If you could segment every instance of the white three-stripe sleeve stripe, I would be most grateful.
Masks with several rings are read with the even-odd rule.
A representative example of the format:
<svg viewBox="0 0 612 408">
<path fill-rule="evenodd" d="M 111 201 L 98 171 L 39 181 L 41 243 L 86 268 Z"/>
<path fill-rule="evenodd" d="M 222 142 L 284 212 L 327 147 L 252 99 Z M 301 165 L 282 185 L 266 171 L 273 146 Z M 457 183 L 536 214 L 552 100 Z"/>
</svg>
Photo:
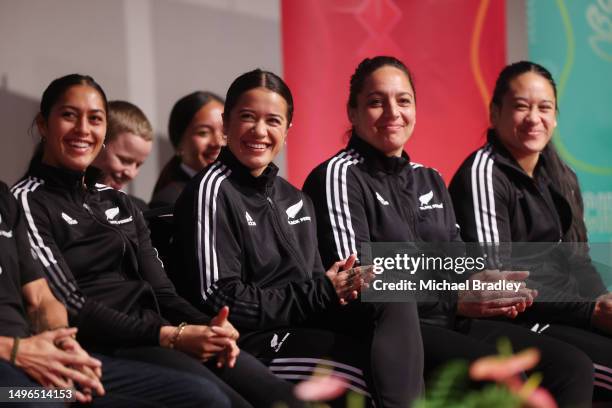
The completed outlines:
<svg viewBox="0 0 612 408">
<path fill-rule="evenodd" d="M 476 154 L 474 161 L 471 167 L 471 180 L 472 198 L 473 204 L 474 216 L 476 227 L 478 242 L 483 243 L 485 242 L 483 235 L 482 224 L 481 219 L 482 215 L 480 211 L 480 204 L 478 190 L 477 180 L 478 180 L 476 176 L 478 167 L 482 154 L 482 150 L 479 150 Z"/>
<path fill-rule="evenodd" d="M 499 244 L 499 233 L 497 223 L 495 204 L 493 180 L 493 159 L 491 156 L 491 146 L 488 145 L 478 151 L 471 168 L 471 180 L 473 207 L 478 241 L 482 244 L 486 244 L 486 249 L 490 259 L 497 263 L 498 261 L 496 244 Z"/>
<path fill-rule="evenodd" d="M 356 248 L 355 235 L 350 214 L 350 210 L 348 201 L 347 184 L 346 182 L 348 167 L 359 161 L 344 151 L 337 156 L 331 159 L 326 170 L 326 196 L 329 216 L 339 259 L 343 259 L 347 257 L 352 253 L 356 253 Z"/>
<path fill-rule="evenodd" d="M 216 203 L 216 199 L 220 183 L 226 178 L 230 171 L 219 163 L 215 163 L 207 172 L 199 184 L 198 193 L 197 219 L 196 232 L 198 264 L 199 268 L 201 283 L 200 291 L 204 300 L 206 300 L 210 291 L 210 287 L 218 278 L 218 272 L 215 242 L 216 227 L 211 228 L 211 224 L 215 225 Z"/>
<path fill-rule="evenodd" d="M 597 381 L 601 384 L 596 384 L 597 385 L 605 388 L 612 389 L 612 371 L 609 367 L 594 363 L 594 369 L 595 371 L 594 376 L 596 380 L 602 380 L 606 383 L 601 383 L 601 381 Z"/>
<path fill-rule="evenodd" d="M 28 230 L 28 238 L 32 248 L 47 271 L 47 275 L 52 285 L 59 291 L 58 295 L 62 296 L 67 307 L 73 308 L 78 310 L 82 308 L 85 300 L 78 292 L 76 285 L 68 278 L 57 262 L 51 250 L 44 242 L 33 219 L 28 199 L 28 193 L 35 191 L 42 183 L 32 178 L 28 178 L 13 187 L 12 191 L 16 198 L 20 203 L 23 209 Z"/>
</svg>

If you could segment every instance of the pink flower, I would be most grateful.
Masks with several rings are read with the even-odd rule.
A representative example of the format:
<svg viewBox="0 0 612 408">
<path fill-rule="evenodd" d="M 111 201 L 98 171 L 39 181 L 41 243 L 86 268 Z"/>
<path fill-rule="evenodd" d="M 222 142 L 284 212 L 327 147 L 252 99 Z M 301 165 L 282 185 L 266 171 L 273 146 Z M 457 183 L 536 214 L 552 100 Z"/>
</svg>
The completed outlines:
<svg viewBox="0 0 612 408">
<path fill-rule="evenodd" d="M 330 375 L 314 375 L 308 379 L 296 385 L 294 389 L 294 393 L 297 398 L 303 401 L 325 401 L 334 399 L 342 395 L 345 391 L 347 387 L 346 381 L 332 374 Z"/>
<path fill-rule="evenodd" d="M 538 387 L 540 380 L 536 375 L 532 376 L 527 382 L 523 382 L 519 374 L 534 367 L 538 362 L 540 358 L 540 353 L 535 349 L 527 349 L 510 357 L 494 356 L 486 357 L 479 359 L 472 364 L 470 368 L 470 377 L 475 380 L 480 381 L 494 381 L 505 385 L 514 394 L 520 397 L 523 402 L 525 407 L 534 408 L 557 408 L 557 404 L 552 397 L 549 392 L 542 388 Z"/>
</svg>

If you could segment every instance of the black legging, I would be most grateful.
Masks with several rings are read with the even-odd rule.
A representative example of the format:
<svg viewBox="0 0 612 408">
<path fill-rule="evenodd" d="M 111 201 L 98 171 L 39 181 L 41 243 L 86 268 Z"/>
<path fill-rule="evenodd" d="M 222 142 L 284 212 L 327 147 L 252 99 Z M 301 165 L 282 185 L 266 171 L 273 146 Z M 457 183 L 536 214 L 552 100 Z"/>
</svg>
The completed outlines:
<svg viewBox="0 0 612 408">
<path fill-rule="evenodd" d="M 369 364 L 365 364 L 364 371 L 374 393 L 373 397 L 377 407 L 409 407 L 412 401 L 421 395 L 424 389 L 423 373 L 424 367 L 424 358 L 423 345 L 416 303 L 368 303 L 356 301 L 344 307 L 340 306 L 312 318 L 305 324 L 335 332 L 349 337 L 349 341 L 370 345 L 365 353 L 369 359 Z"/>
<path fill-rule="evenodd" d="M 496 343 L 501 336 L 509 339 L 515 352 L 531 347 L 539 349 L 541 356 L 540 362 L 533 371 L 541 372 L 543 376 L 542 386 L 549 390 L 561 407 L 588 407 L 591 403 L 593 387 L 592 364 L 587 356 L 575 347 L 558 340 L 537 335 L 517 325 L 499 321 L 474 319 L 464 328 L 463 333 L 426 325 L 421 326 L 425 348 L 426 374 L 430 374 L 446 362 L 453 359 L 463 359 L 472 361 L 486 355 L 497 354 Z"/>
<path fill-rule="evenodd" d="M 594 392 L 593 401 L 601 403 L 601 406 L 612 406 L 612 338 L 608 335 L 595 329 L 591 330 L 555 323 L 537 322 L 527 323 L 525 321 L 524 326 L 528 329 L 544 338 L 553 338 L 576 347 L 588 355 L 591 361 L 591 373 L 594 374 Z"/>
<path fill-rule="evenodd" d="M 114 355 L 118 357 L 151 363 L 201 376 L 216 384 L 229 398 L 232 407 L 249 408 L 262 408 L 271 407 L 281 402 L 290 407 L 303 407 L 304 405 L 293 396 L 293 385 L 276 377 L 260 362 L 252 356 L 245 352 L 241 352 L 234 368 L 227 368 L 217 369 L 213 360 L 205 365 L 184 353 L 174 350 L 158 347 L 137 347 L 115 350 Z"/>
</svg>

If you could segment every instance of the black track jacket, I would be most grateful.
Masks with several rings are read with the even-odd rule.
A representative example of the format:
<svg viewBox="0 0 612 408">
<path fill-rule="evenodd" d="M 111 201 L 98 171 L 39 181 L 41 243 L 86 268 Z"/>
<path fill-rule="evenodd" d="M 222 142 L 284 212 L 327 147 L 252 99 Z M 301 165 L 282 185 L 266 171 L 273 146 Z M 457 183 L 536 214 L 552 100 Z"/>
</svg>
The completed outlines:
<svg viewBox="0 0 612 408">
<path fill-rule="evenodd" d="M 242 165 L 227 148 L 223 148 L 217 161 L 206 168 L 190 181 L 175 205 L 175 229 L 173 250 L 175 267 L 172 276 L 180 294 L 204 310 L 215 312 L 224 305 L 230 306 L 230 317 L 236 326 L 246 331 L 262 330 L 299 324 L 313 314 L 339 302 L 332 283 L 325 275 L 317 248 L 315 216 L 312 204 L 309 198 L 276 174 L 278 170 L 274 164 L 270 164 L 261 176 L 253 178 L 249 169 Z"/>
<path fill-rule="evenodd" d="M 592 265 L 588 256 L 572 256 L 572 252 L 555 249 L 571 225 L 572 215 L 569 204 L 548 177 L 544 157 L 541 156 L 532 178 L 528 176 L 501 143 L 491 136 L 487 144 L 470 155 L 459 168 L 449 187 L 464 241 L 496 244 L 514 242 L 549 242 L 554 254 L 534 263 L 529 285 L 540 290 L 540 300 L 519 317 L 531 320 L 557 321 L 585 327 L 589 325 L 594 305 L 593 299 L 607 291 L 599 275 Z M 502 267 L 512 249 L 503 245 L 498 247 L 501 254 L 498 261 Z M 555 302 L 554 298 L 569 299 L 567 295 L 571 295 L 571 299 Z"/>
<path fill-rule="evenodd" d="M 67 307 L 71 323 L 79 328 L 79 339 L 89 346 L 107 348 L 146 345 L 159 345 L 159 333 L 161 325 L 170 323 L 177 324 L 183 321 L 206 324 L 210 319 L 177 295 L 150 243 L 149 234 L 141 213 L 126 194 L 94 181 L 98 175 L 89 171 L 85 174 L 39 164 L 34 166 L 26 177 L 13 186 L 12 191 L 25 213 L 32 248 L 44 268 L 49 283 L 55 294 Z"/>
<path fill-rule="evenodd" d="M 438 172 L 419 164 L 411 162 L 405 151 L 401 157 L 388 157 L 358 137 L 353 134 L 346 149 L 342 150 L 333 157 L 315 168 L 307 178 L 303 190 L 313 199 L 317 216 L 319 247 L 324 265 L 327 266 L 354 253 L 360 258 L 361 242 L 448 242 L 460 240 L 451 201 L 444 183 Z M 434 304 L 419 304 L 419 316 L 423 322 L 450 327 L 453 323 L 456 310 L 456 293 L 452 292 Z"/>
</svg>

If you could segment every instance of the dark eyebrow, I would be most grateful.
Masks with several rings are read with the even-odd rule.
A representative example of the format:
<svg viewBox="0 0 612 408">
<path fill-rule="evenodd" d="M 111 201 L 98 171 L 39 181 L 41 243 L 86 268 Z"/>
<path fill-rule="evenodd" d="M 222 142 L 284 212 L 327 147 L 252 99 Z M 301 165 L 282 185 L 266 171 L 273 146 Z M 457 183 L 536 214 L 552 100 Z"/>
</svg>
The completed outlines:
<svg viewBox="0 0 612 408">
<path fill-rule="evenodd" d="M 375 96 L 382 96 L 386 95 L 385 93 L 378 91 L 374 91 L 366 95 L 366 97 Z M 395 95 L 398 96 L 403 96 L 407 95 L 411 97 L 413 97 L 413 94 L 407 91 L 405 92 L 401 92 Z"/>
<path fill-rule="evenodd" d="M 67 109 L 65 108 L 71 109 L 77 111 L 81 110 L 80 109 L 74 106 L 70 105 L 61 105 L 60 108 L 63 109 Z M 89 112 L 97 113 L 101 113 L 103 114 L 106 112 L 102 109 L 94 109 Z"/>
<path fill-rule="evenodd" d="M 514 100 L 517 101 L 521 101 L 528 102 L 528 98 L 522 97 L 514 97 Z M 554 104 L 554 102 L 555 101 L 546 99 L 541 101 L 540 102 L 540 103 L 544 102 L 545 103 L 549 103 Z"/>
</svg>

